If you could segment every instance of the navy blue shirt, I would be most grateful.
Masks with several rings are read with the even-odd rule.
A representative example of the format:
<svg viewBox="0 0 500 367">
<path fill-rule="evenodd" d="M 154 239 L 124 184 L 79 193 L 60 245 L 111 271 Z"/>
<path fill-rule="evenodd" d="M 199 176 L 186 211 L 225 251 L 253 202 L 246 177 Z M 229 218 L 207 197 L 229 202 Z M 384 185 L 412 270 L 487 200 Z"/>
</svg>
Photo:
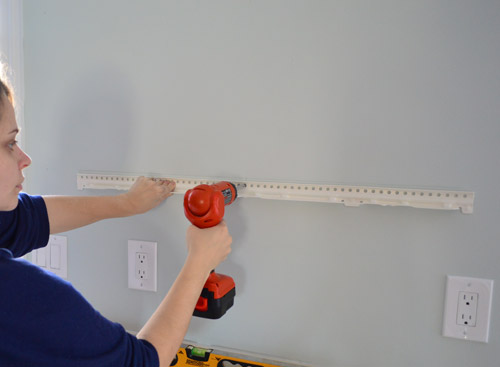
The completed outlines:
<svg viewBox="0 0 500 367">
<path fill-rule="evenodd" d="M 45 203 L 42 197 L 20 193 L 19 204 L 14 211 L 0 212 L 0 367 L 7 367 L 140 367 L 159 367 L 158 355 L 153 345 L 130 334 L 119 324 L 109 321 L 96 311 L 70 283 L 18 257 L 47 244 L 49 236 L 49 223 Z"/>
</svg>

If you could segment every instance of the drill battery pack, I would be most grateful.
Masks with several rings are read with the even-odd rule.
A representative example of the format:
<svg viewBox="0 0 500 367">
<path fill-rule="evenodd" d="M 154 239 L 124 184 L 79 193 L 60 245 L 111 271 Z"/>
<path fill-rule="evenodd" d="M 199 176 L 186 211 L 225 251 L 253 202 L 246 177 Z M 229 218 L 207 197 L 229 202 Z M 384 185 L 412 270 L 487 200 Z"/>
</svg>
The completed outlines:
<svg viewBox="0 0 500 367">
<path fill-rule="evenodd" d="M 211 319 L 218 319 L 224 315 L 229 308 L 233 305 L 236 292 L 235 289 L 235 281 L 229 276 L 212 272 L 209 277 L 205 285 L 199 298 L 193 315 L 196 316 Z"/>
</svg>

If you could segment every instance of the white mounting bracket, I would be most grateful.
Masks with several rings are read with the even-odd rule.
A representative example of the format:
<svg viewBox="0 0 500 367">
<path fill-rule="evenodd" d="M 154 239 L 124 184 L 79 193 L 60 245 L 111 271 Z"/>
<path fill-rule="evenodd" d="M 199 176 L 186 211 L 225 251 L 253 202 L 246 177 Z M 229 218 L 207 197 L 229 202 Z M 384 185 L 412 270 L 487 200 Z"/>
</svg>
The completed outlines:
<svg viewBox="0 0 500 367">
<path fill-rule="evenodd" d="M 247 181 L 224 179 L 236 185 L 239 198 L 256 198 L 282 200 L 336 203 L 340 203 L 346 206 L 356 207 L 365 204 L 372 204 L 384 206 L 407 206 L 417 208 L 453 210 L 460 210 L 465 214 L 473 213 L 474 192 L 420 189 L 376 187 L 341 185 L 332 185 L 252 181 Z M 137 175 L 96 173 L 79 172 L 77 176 L 77 186 L 79 190 L 88 189 L 107 189 L 128 190 L 139 176 Z M 189 189 L 200 184 L 211 184 L 222 180 L 195 178 L 187 178 L 169 177 L 162 175 L 148 175 L 148 177 L 159 179 L 169 179 L 176 182 L 176 188 L 173 194 L 183 194 Z"/>
</svg>

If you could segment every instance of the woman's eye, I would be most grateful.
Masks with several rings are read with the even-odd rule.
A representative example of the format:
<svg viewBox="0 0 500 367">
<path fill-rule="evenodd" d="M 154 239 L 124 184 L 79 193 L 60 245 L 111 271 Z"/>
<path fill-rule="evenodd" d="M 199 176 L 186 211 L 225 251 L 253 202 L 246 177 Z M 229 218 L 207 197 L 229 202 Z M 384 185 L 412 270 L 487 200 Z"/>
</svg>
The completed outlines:
<svg viewBox="0 0 500 367">
<path fill-rule="evenodd" d="M 16 141 L 14 141 L 10 143 L 9 142 L 8 146 L 10 150 L 13 150 L 15 145 L 19 142 Z"/>
</svg>

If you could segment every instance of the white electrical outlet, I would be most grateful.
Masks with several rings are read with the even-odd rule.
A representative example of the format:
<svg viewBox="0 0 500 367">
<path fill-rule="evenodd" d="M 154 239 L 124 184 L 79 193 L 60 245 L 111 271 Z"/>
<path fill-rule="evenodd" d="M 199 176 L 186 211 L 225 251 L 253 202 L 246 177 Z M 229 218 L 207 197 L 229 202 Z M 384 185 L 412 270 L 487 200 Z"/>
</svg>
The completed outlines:
<svg viewBox="0 0 500 367">
<path fill-rule="evenodd" d="M 157 278 L 156 274 L 157 264 L 157 242 L 152 242 L 129 240 L 128 243 L 128 288 L 151 291 L 157 291 Z"/>
<path fill-rule="evenodd" d="M 146 253 L 139 252 L 141 253 L 135 253 L 136 258 L 135 261 L 135 274 L 136 278 L 141 280 L 148 279 L 148 257 Z"/>
<path fill-rule="evenodd" d="M 458 301 L 457 324 L 464 326 L 475 327 L 476 325 L 477 312 L 478 298 L 478 293 L 470 292 L 459 292 Z"/>
<path fill-rule="evenodd" d="M 443 325 L 443 336 L 467 340 L 471 340 L 483 342 L 488 342 L 493 286 L 493 280 L 452 276 L 448 276 L 447 281 Z"/>
</svg>

